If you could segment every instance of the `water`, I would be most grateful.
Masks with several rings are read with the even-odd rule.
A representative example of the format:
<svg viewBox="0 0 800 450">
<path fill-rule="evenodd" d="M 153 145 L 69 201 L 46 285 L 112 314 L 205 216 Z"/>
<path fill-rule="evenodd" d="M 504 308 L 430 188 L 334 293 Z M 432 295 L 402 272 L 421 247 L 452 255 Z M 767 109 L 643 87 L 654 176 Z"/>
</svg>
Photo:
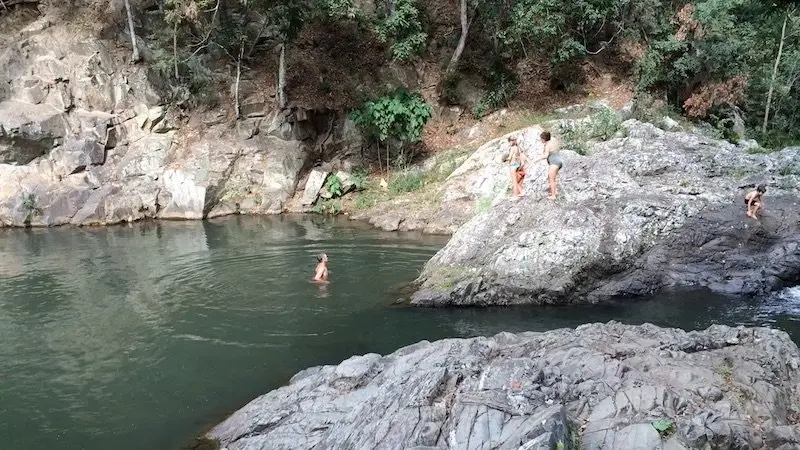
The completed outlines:
<svg viewBox="0 0 800 450">
<path fill-rule="evenodd" d="M 800 289 L 791 289 L 765 300 L 730 299 L 701 292 L 677 292 L 646 300 L 598 307 L 546 308 L 418 309 L 392 305 L 404 285 L 416 276 L 424 263 L 446 241 L 438 237 L 385 233 L 344 221 L 288 217 L 234 218 L 211 222 L 150 223 L 100 229 L 0 230 L 0 446 L 4 449 L 176 449 L 253 398 L 286 382 L 295 372 L 309 366 L 338 362 L 354 354 L 373 352 L 386 353 L 422 339 L 493 334 L 500 331 L 543 330 L 614 319 L 629 323 L 647 322 L 693 329 L 716 323 L 769 325 L 789 331 L 795 340 L 800 341 Z M 328 251 L 331 282 L 326 288 L 311 283 L 315 253 Z"/>
</svg>

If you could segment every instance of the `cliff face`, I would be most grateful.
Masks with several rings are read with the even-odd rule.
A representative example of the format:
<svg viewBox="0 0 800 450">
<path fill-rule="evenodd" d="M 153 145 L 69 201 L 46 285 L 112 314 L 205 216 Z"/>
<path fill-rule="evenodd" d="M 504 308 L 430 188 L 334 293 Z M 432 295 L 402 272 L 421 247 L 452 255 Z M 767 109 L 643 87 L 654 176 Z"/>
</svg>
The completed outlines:
<svg viewBox="0 0 800 450">
<path fill-rule="evenodd" d="M 785 333 L 767 329 L 750 329 L 715 326 L 703 331 L 689 332 L 646 325 L 633 327 L 609 322 L 541 333 L 499 334 L 491 338 L 453 339 L 415 344 L 383 357 L 373 354 L 353 357 L 336 366 L 314 367 L 296 374 L 288 385 L 257 398 L 209 432 L 226 450 L 287 449 L 557 449 L 692 449 L 765 448 L 787 450 L 796 447 L 800 441 L 798 398 L 800 352 Z"/>
<path fill-rule="evenodd" d="M 344 154 L 359 154 L 361 136 L 340 112 L 296 107 L 279 111 L 259 94 L 259 85 L 243 83 L 242 120 L 233 122 L 225 108 L 188 110 L 170 103 L 158 80 L 144 65 L 127 64 L 128 50 L 118 48 L 115 42 L 99 38 L 96 32 L 68 21 L 55 23 L 51 16 L 45 15 L 2 37 L 6 44 L 0 51 L 0 226 L 87 224 L 107 224 L 146 218 L 195 219 L 233 213 L 278 213 L 295 191 L 301 171 L 313 162 L 318 140 Z"/>
</svg>

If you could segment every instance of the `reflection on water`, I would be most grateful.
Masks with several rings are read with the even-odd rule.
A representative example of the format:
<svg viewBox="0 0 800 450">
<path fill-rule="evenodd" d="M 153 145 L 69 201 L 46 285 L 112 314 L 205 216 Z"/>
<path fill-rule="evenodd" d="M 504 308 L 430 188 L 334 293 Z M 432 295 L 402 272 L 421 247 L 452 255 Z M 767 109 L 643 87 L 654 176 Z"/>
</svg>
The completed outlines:
<svg viewBox="0 0 800 450">
<path fill-rule="evenodd" d="M 666 294 L 657 298 L 600 307 L 452 309 L 416 309 L 392 305 L 398 289 L 416 276 L 424 263 L 445 241 L 438 237 L 384 233 L 360 225 L 320 219 L 282 217 L 236 218 L 210 222 L 147 223 L 101 229 L 0 230 L 0 438 L 4 449 L 41 449 L 64 448 L 105 449 L 175 448 L 254 397 L 281 384 L 303 367 L 340 361 L 354 354 L 373 352 L 386 353 L 418 340 L 570 327 L 587 322 L 615 320 L 699 329 L 713 323 L 770 325 L 785 329 L 800 339 L 800 294 L 794 289 L 764 300 L 731 299 L 700 292 Z M 329 254 L 330 284 L 311 283 L 317 253 Z"/>
</svg>

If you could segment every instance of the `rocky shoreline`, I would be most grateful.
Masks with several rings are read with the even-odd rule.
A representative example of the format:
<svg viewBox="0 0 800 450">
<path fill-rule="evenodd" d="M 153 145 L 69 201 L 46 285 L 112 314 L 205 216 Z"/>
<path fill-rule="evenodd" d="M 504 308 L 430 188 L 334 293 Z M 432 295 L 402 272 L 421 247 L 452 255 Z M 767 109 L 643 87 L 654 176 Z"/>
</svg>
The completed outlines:
<svg viewBox="0 0 800 450">
<path fill-rule="evenodd" d="M 374 354 L 353 357 L 336 366 L 311 367 L 295 375 L 288 385 L 257 398 L 210 431 L 207 436 L 225 450 L 378 448 L 391 449 L 598 449 L 694 449 L 761 448 L 788 450 L 800 447 L 800 352 L 785 332 L 762 328 L 733 328 L 721 325 L 691 332 L 648 325 L 632 326 L 613 322 L 538 333 L 502 334 L 491 337 L 420 342 L 385 356 Z"/>
</svg>

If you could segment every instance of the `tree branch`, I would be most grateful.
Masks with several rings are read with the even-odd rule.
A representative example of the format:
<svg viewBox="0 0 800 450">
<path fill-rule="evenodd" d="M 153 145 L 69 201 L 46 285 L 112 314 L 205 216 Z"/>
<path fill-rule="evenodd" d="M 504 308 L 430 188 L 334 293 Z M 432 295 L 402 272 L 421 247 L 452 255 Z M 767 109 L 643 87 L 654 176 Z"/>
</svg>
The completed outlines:
<svg viewBox="0 0 800 450">
<path fill-rule="evenodd" d="M 623 31 L 623 28 L 620 24 L 619 30 L 613 35 L 609 41 L 605 41 L 601 42 L 601 44 L 600 48 L 596 51 L 592 52 L 587 49 L 586 53 L 590 55 L 596 55 L 598 54 L 607 48 L 613 41 L 616 37 L 618 35 Z"/>
</svg>

